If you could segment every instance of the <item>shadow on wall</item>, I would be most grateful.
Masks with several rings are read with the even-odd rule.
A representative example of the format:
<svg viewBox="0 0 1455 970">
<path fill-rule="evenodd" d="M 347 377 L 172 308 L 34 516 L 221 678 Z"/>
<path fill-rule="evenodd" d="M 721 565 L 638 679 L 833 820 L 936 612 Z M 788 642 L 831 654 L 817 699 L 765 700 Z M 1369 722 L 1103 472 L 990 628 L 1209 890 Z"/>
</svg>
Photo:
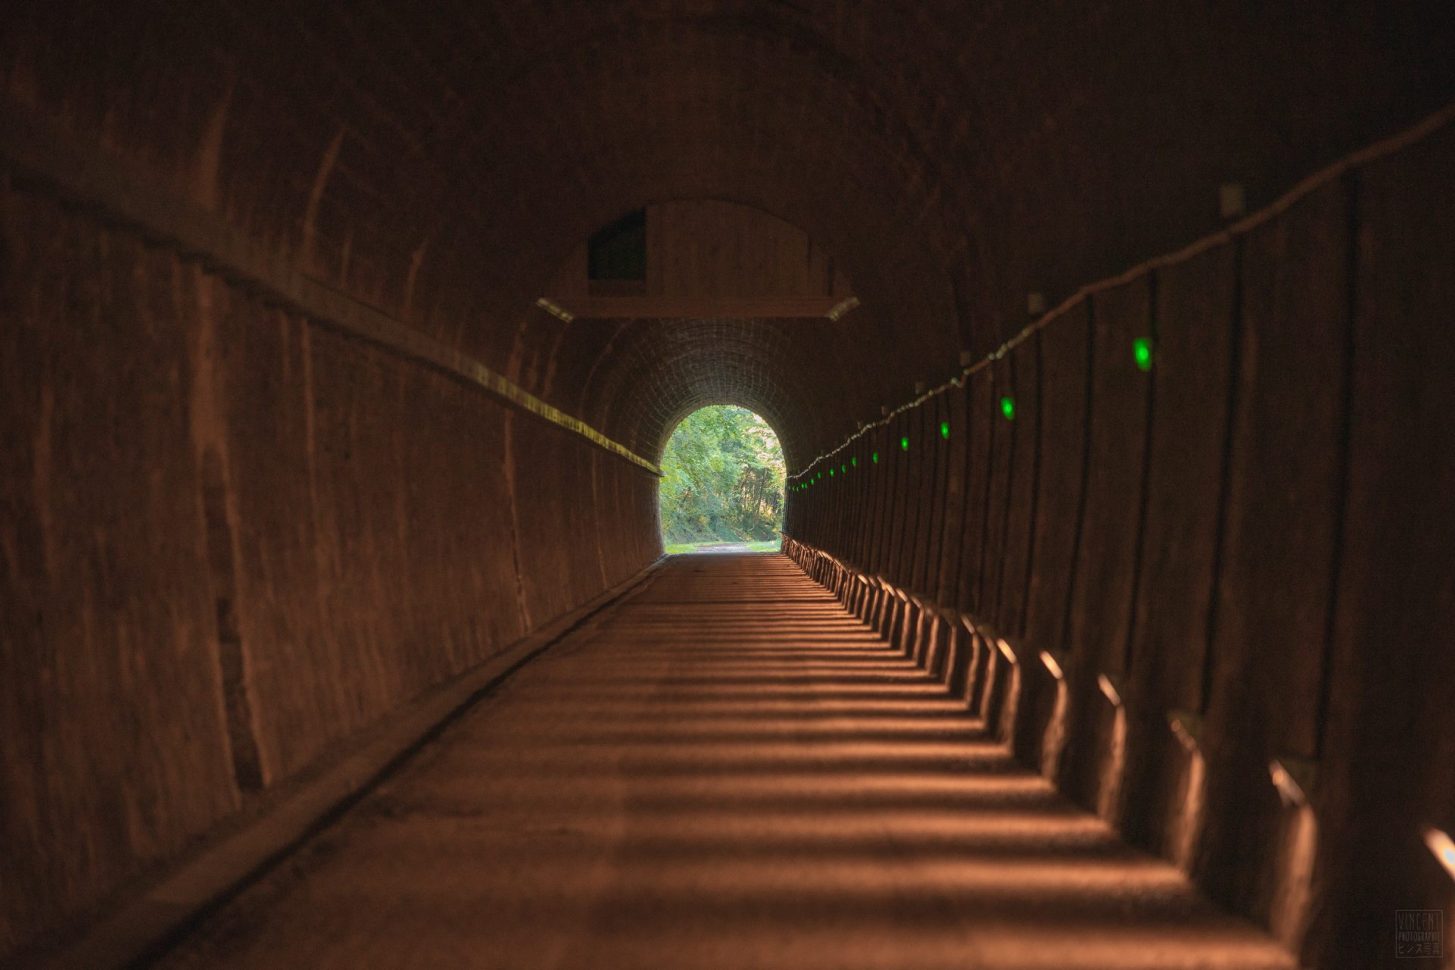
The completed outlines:
<svg viewBox="0 0 1455 970">
<path fill-rule="evenodd" d="M 1455 751 L 1455 652 L 1447 647 L 1454 584 L 1455 382 L 1455 294 L 1447 267 L 1455 245 L 1455 111 L 1336 165 L 1272 207 L 1195 246 L 1082 292 L 962 378 L 866 431 L 790 478 L 786 549 L 811 575 L 944 681 L 1004 739 L 1076 801 L 1098 810 L 1132 841 L 1177 861 L 1211 897 L 1267 926 L 1312 967 L 1383 966 L 1425 942 L 1396 912 L 1455 916 L 1455 861 L 1440 858 L 1455 824 L 1455 766 L 1435 753 Z M 858 471 L 831 479 L 823 470 L 849 463 Z"/>
</svg>

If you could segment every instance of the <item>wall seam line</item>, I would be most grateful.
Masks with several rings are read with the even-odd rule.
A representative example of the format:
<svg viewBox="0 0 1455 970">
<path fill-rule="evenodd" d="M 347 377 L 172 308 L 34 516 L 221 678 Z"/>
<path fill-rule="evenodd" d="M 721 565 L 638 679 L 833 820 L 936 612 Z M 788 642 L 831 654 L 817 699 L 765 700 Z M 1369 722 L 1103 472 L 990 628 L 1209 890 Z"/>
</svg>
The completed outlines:
<svg viewBox="0 0 1455 970">
<path fill-rule="evenodd" d="M 1199 714 L 1206 714 L 1211 703 L 1213 686 L 1214 650 L 1219 630 L 1218 616 L 1222 591 L 1222 577 L 1226 552 L 1231 486 L 1240 397 L 1244 319 L 1244 241 L 1239 237 L 1233 244 L 1233 286 L 1229 325 L 1229 356 L 1220 475 L 1208 604 L 1199 687 Z"/>
<path fill-rule="evenodd" d="M 1331 699 L 1332 678 L 1340 586 L 1344 567 L 1352 455 L 1354 385 L 1357 345 L 1359 238 L 1361 221 L 1359 173 L 1351 170 L 1344 175 L 1347 210 L 1346 214 L 1345 293 L 1346 300 L 1339 427 L 1334 509 L 1335 515 L 1323 642 L 1321 646 L 1319 690 L 1316 702 L 1313 745 L 1309 756 L 1315 759 L 1322 757 Z"/>
<path fill-rule="evenodd" d="M 1147 372 L 1147 381 L 1143 436 L 1142 466 L 1140 471 L 1137 522 L 1133 555 L 1133 566 L 1126 636 L 1123 651 L 1121 675 L 1129 676 L 1132 668 L 1137 630 L 1138 603 L 1141 593 L 1146 526 L 1148 514 L 1148 493 L 1152 464 L 1157 376 L 1155 357 L 1158 340 L 1158 274 L 1154 271 L 1148 274 L 1147 297 L 1148 302 L 1147 325 L 1153 356 L 1152 365 Z"/>
<path fill-rule="evenodd" d="M 1069 575 L 1062 618 L 1055 648 L 1067 652 L 1071 632 L 1079 571 L 1079 565 L 1088 500 L 1088 485 L 1091 472 L 1095 393 L 1096 313 L 1094 300 L 1088 297 L 1086 301 L 1086 325 L 1087 333 L 1084 400 L 1085 406 L 1082 442 L 1081 469 L 1072 549 L 1068 569 Z"/>
</svg>

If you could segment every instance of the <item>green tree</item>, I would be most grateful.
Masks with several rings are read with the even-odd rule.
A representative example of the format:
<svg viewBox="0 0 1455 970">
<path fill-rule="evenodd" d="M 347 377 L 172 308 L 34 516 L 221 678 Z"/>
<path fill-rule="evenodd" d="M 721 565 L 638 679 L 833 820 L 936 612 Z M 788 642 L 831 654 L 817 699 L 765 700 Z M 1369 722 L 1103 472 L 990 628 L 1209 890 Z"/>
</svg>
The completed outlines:
<svg viewBox="0 0 1455 970">
<path fill-rule="evenodd" d="M 785 483 L 785 470 L 781 448 L 774 432 L 759 416 L 746 409 L 727 405 L 702 408 L 685 418 L 671 436 L 661 462 L 660 508 L 663 540 L 670 544 L 717 542 L 764 541 L 774 539 L 781 528 Z"/>
</svg>

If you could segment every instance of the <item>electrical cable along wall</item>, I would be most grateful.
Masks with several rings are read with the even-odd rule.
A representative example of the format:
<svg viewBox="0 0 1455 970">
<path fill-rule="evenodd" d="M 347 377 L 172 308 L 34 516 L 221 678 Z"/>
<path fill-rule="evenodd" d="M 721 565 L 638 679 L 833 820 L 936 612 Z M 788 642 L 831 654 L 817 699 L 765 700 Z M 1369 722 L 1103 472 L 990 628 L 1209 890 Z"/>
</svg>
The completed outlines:
<svg viewBox="0 0 1455 970">
<path fill-rule="evenodd" d="M 927 393 L 790 476 L 786 550 L 904 650 L 932 667 L 1026 759 L 1137 842 L 1185 864 L 1206 892 L 1270 927 L 1314 966 L 1374 965 L 1393 952 L 1393 911 L 1448 908 L 1455 872 L 1437 849 L 1455 825 L 1455 771 L 1434 754 L 1455 750 L 1455 658 L 1447 632 L 1455 602 L 1455 424 L 1455 293 L 1447 263 L 1455 244 L 1455 131 L 1448 114 L 1348 160 L 1265 211 L 1200 244 L 1082 292 L 952 383 Z"/>
</svg>

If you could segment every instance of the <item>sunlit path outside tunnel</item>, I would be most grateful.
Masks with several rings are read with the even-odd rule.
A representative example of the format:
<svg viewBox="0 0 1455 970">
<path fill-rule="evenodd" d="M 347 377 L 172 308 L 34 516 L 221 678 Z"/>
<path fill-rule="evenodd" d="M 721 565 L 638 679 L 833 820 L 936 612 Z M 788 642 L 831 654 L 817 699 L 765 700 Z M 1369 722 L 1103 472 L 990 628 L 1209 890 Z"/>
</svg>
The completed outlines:
<svg viewBox="0 0 1455 970">
<path fill-rule="evenodd" d="M 682 556 L 659 568 L 645 587 L 515 675 L 337 824 L 204 925 L 161 964 L 170 968 L 630 967 L 957 970 L 1154 970 L 1292 967 L 1272 941 L 1198 899 L 1176 868 L 1121 845 L 1100 821 L 1061 799 L 1042 778 L 1017 765 L 944 688 L 854 618 L 783 556 Z"/>
<path fill-rule="evenodd" d="M 719 405 L 698 409 L 679 423 L 668 440 L 661 459 L 662 478 L 658 495 L 663 544 L 667 553 L 773 551 L 779 548 L 785 502 L 785 463 L 777 435 L 766 421 L 746 408 Z"/>
</svg>

